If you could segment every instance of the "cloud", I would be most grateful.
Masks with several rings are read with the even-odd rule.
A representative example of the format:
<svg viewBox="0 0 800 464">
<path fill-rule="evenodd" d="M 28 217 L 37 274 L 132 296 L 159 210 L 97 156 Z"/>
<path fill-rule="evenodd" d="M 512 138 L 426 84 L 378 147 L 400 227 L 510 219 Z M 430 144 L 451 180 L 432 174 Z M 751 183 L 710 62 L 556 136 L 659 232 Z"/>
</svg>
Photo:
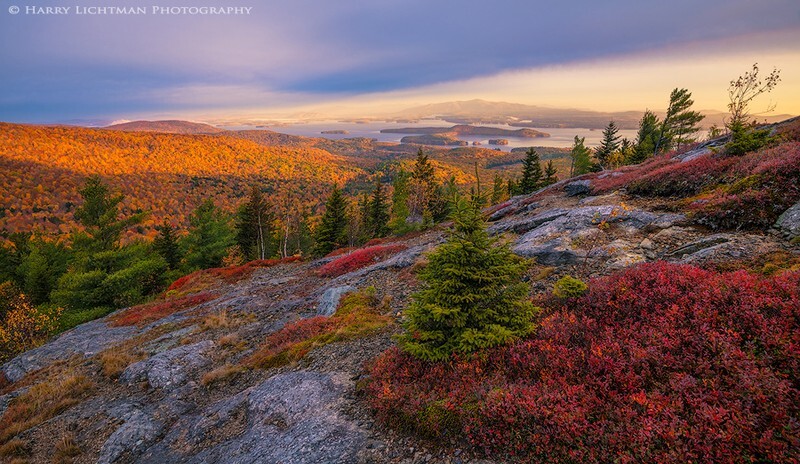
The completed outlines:
<svg viewBox="0 0 800 464">
<path fill-rule="evenodd" d="M 252 15 L 228 17 L 164 16 L 66 17 L 0 14 L 0 119 L 37 121 L 57 117 L 104 116 L 220 108 L 300 106 L 337 101 L 362 95 L 420 94 L 439 88 L 457 93 L 495 93 L 489 85 L 516 85 L 510 75 L 534 76 L 577 63 L 610 63 L 620 57 L 646 55 L 651 51 L 762 34 L 769 31 L 798 30 L 800 4 L 793 0 L 729 0 L 654 2 L 635 0 L 539 2 L 464 0 L 457 2 L 435 2 L 418 0 L 340 1 L 304 0 L 285 1 L 215 0 L 214 6 L 252 6 Z M 791 44 L 763 44 L 762 49 L 799 49 L 796 41 Z M 36 5 L 64 5 L 62 0 L 39 0 Z M 155 2 L 164 6 L 186 4 L 180 0 Z M 528 87 L 517 85 L 527 95 L 533 95 Z M 591 87 L 590 83 L 573 81 L 574 85 Z M 88 0 L 77 0 L 77 5 L 88 5 Z"/>
</svg>

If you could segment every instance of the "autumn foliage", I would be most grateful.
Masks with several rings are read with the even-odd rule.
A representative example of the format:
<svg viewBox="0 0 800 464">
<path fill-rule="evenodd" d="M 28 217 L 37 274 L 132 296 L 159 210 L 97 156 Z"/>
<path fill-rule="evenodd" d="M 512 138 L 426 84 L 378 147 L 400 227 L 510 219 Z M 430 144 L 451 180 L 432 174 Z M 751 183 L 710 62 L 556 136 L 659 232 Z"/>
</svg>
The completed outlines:
<svg viewBox="0 0 800 464">
<path fill-rule="evenodd" d="M 0 317 L 0 363 L 22 352 L 43 344 L 52 333 L 56 330 L 59 316 L 62 312 L 62 308 L 40 309 L 32 306 L 25 295 L 10 295 L 0 289 L 0 297 L 6 299 L 0 303 L 2 310 Z"/>
<path fill-rule="evenodd" d="M 187 227 L 189 214 L 203 199 L 212 198 L 224 210 L 234 210 L 249 187 L 259 183 L 269 185 L 275 207 L 281 214 L 299 205 L 316 205 L 333 184 L 344 184 L 362 172 L 344 158 L 314 147 L 266 147 L 255 142 L 226 135 L 187 135 L 141 132 L 127 132 L 71 127 L 47 127 L 0 123 L 0 188 L 5 198 L 0 199 L 0 227 L 13 232 L 30 230 L 34 224 L 45 232 L 66 233 L 74 228 L 72 211 L 79 200 L 78 190 L 88 175 L 97 174 L 116 191 L 125 195 L 121 210 L 124 216 L 139 211 L 153 211 L 143 222 L 143 231 L 131 231 L 129 235 L 155 235 L 155 226 L 168 219 L 180 228 Z"/>
<path fill-rule="evenodd" d="M 266 369 L 291 363 L 302 359 L 311 349 L 338 341 L 350 340 L 375 333 L 391 323 L 392 317 L 381 315 L 382 305 L 375 296 L 374 288 L 369 288 L 364 291 L 352 293 L 344 296 L 333 316 L 317 316 L 289 323 L 280 330 L 269 335 L 264 343 L 244 362 L 246 366 Z"/>
<path fill-rule="evenodd" d="M 535 334 L 517 344 L 437 364 L 418 360 L 393 348 L 374 361 L 367 392 L 378 417 L 387 423 L 420 431 L 436 437 L 465 437 L 473 446 L 494 456 L 507 456 L 526 462 L 797 462 L 800 456 L 800 272 L 786 272 L 770 278 L 744 272 L 719 273 L 681 265 L 654 262 L 590 282 L 589 292 L 552 309 Z"/>
<path fill-rule="evenodd" d="M 110 317 L 109 325 L 118 327 L 135 325 L 142 326 L 161 319 L 182 310 L 190 308 L 211 300 L 218 296 L 210 292 L 201 292 L 178 298 L 144 304 L 132 307 Z"/>
<path fill-rule="evenodd" d="M 179 278 L 170 285 L 167 290 L 169 292 L 179 292 L 184 293 L 188 291 L 198 291 L 209 287 L 214 283 L 221 281 L 225 283 L 234 283 L 242 280 L 252 274 L 256 269 L 272 267 L 276 265 L 301 261 L 302 257 L 297 256 L 278 259 L 274 259 L 256 260 L 248 262 L 242 265 L 237 265 L 218 268 L 205 269 L 196 271 Z"/>
<path fill-rule="evenodd" d="M 780 214 L 800 199 L 800 141 L 790 140 L 776 146 L 737 156 L 708 155 L 684 162 L 664 156 L 618 175 L 593 180 L 593 189 L 599 193 L 625 187 L 631 194 L 649 197 L 667 197 L 685 199 L 684 203 L 698 222 L 714 228 L 735 229 L 762 229 L 771 226 Z"/>
<path fill-rule="evenodd" d="M 404 244 L 388 244 L 371 246 L 353 251 L 334 260 L 320 267 L 317 272 L 320 277 L 336 277 L 357 270 L 366 266 L 380 261 L 407 248 Z"/>
</svg>

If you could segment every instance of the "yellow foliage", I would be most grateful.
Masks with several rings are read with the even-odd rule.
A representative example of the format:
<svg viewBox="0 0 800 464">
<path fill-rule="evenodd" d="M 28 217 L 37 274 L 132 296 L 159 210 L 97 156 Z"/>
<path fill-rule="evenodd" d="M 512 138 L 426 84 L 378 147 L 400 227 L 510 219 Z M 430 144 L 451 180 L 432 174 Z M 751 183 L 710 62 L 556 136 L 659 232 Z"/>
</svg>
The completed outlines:
<svg viewBox="0 0 800 464">
<path fill-rule="evenodd" d="M 62 308 L 47 310 L 38 309 L 32 306 L 24 295 L 21 294 L 7 303 L 9 309 L 0 322 L 0 361 L 7 359 L 17 354 L 43 344 L 51 333 L 57 328 L 57 324 Z"/>
</svg>

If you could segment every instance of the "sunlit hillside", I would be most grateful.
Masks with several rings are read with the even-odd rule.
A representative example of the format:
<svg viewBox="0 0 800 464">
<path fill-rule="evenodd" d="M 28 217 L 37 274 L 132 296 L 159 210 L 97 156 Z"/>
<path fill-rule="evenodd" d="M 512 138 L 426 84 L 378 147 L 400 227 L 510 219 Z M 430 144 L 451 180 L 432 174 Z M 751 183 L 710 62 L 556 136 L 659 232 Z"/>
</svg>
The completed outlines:
<svg viewBox="0 0 800 464">
<path fill-rule="evenodd" d="M 184 225 L 189 214 L 203 198 L 212 198 L 222 207 L 232 210 L 252 184 L 262 184 L 267 190 L 280 211 L 294 202 L 316 204 L 334 184 L 344 184 L 363 171 L 344 158 L 316 148 L 267 147 L 250 141 L 230 137 L 111 131 L 95 129 L 0 124 L 0 189 L 3 193 L 0 227 L 12 231 L 26 230 L 35 225 L 48 232 L 65 232 L 72 227 L 71 211 L 79 197 L 77 191 L 87 175 L 97 173 L 127 197 L 123 205 L 126 213 L 143 210 L 153 212 L 143 225 L 147 229 L 167 218 Z"/>
</svg>

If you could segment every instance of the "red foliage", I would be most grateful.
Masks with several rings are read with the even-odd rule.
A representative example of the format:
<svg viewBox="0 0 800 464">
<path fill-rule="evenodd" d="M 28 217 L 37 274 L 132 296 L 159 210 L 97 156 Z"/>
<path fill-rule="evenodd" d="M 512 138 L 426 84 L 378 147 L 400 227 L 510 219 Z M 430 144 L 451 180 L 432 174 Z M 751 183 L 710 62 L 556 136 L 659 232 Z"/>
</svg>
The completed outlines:
<svg viewBox="0 0 800 464">
<path fill-rule="evenodd" d="M 605 172 L 592 175 L 591 180 L 592 188 L 595 193 L 601 193 L 613 191 L 625 186 L 631 182 L 647 173 L 654 171 L 667 165 L 678 163 L 679 162 L 671 158 L 675 153 L 668 153 L 657 157 L 651 158 L 639 165 L 628 166 L 624 166 L 612 172 Z M 604 175 L 603 179 L 598 177 Z"/>
<path fill-rule="evenodd" d="M 259 367 L 274 367 L 270 364 L 280 364 L 285 361 L 280 355 L 286 355 L 287 351 L 300 345 L 306 341 L 322 334 L 330 332 L 340 325 L 339 319 L 325 316 L 316 316 L 307 319 L 303 319 L 286 325 L 281 330 L 269 335 L 263 346 L 247 359 L 247 364 Z M 305 352 L 293 353 L 297 358 L 303 357 Z"/>
<path fill-rule="evenodd" d="M 214 299 L 218 296 L 209 292 L 202 292 L 175 299 L 149 303 L 133 307 L 111 317 L 109 325 L 117 327 L 122 326 L 145 325 L 180 311 L 203 303 Z"/>
<path fill-rule="evenodd" d="M 697 221 L 713 228 L 763 229 L 770 227 L 784 211 L 800 200 L 800 142 L 790 142 L 775 147 L 742 157 L 736 167 L 741 181 L 737 184 L 719 188 L 712 192 L 710 200 L 692 205 Z"/>
<path fill-rule="evenodd" d="M 356 250 L 324 265 L 318 271 L 318 275 L 324 277 L 336 277 L 356 270 L 384 259 L 391 255 L 406 249 L 407 247 L 401 244 L 393 244 L 391 245 L 380 245 L 372 246 Z"/>
<path fill-rule="evenodd" d="M 789 272 L 768 279 L 743 272 L 719 273 L 682 265 L 655 262 L 590 282 L 590 292 L 546 316 L 538 332 L 524 341 L 474 357 L 443 363 L 421 362 L 393 348 L 374 361 L 367 391 L 378 418 L 391 424 L 409 426 L 437 435 L 466 436 L 472 444 L 488 453 L 512 456 L 530 462 L 798 462 L 800 454 L 800 272 Z"/>
<path fill-rule="evenodd" d="M 276 265 L 300 261 L 303 259 L 298 256 L 286 257 L 288 258 L 278 259 L 254 260 L 242 265 L 208 269 L 196 271 L 180 278 L 175 281 L 169 286 L 168 291 L 178 291 L 194 285 L 203 278 L 208 276 L 220 278 L 227 283 L 235 283 L 249 276 L 255 269 L 275 266 Z"/>
</svg>

